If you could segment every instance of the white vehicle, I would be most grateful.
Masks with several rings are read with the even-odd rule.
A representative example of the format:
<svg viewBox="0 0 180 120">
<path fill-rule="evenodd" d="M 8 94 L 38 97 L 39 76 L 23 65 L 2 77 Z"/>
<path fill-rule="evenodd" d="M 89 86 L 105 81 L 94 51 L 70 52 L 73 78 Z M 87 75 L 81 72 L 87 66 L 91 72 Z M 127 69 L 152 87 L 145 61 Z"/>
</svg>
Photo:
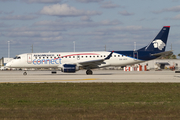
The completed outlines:
<svg viewBox="0 0 180 120">
<path fill-rule="evenodd" d="M 0 69 L 1 70 L 6 70 L 6 67 L 4 66 L 3 65 Z"/>
<path fill-rule="evenodd" d="M 15 57 L 11 62 L 7 63 L 6 67 L 13 68 L 60 68 L 62 72 L 69 73 L 74 73 L 79 70 L 82 69 L 87 69 L 86 74 L 89 75 L 93 74 L 91 69 L 113 66 L 123 66 L 140 63 L 146 61 L 158 58 L 162 55 L 167 54 L 172 54 L 172 51 L 169 51 L 165 52 L 166 45 L 170 26 L 164 26 L 152 42 L 146 46 L 138 50 L 134 51 L 113 51 L 105 52 L 107 51 L 101 52 L 65 52 L 45 53 L 31 53 L 21 54 Z M 27 75 L 26 71 L 22 74 Z"/>
</svg>

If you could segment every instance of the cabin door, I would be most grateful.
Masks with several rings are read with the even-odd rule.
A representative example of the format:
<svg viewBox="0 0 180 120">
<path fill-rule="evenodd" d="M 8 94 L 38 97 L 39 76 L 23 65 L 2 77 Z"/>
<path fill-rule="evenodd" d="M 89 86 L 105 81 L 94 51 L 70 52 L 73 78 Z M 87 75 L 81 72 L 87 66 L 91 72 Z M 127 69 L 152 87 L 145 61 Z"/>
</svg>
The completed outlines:
<svg viewBox="0 0 180 120">
<path fill-rule="evenodd" d="M 32 63 L 32 54 L 27 54 L 27 63 L 30 64 Z"/>
<path fill-rule="evenodd" d="M 135 51 L 133 53 L 134 60 L 138 60 L 138 53 L 139 52 Z"/>
</svg>

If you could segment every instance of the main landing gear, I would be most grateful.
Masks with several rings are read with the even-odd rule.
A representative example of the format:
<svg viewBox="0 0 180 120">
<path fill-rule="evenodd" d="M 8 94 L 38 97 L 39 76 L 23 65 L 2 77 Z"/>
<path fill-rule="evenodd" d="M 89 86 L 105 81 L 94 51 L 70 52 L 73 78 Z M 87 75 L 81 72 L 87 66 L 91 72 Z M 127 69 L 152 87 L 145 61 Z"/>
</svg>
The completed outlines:
<svg viewBox="0 0 180 120">
<path fill-rule="evenodd" d="M 52 74 L 56 74 L 58 72 L 54 71 L 51 71 Z"/>
<path fill-rule="evenodd" d="M 57 72 L 55 68 L 52 68 L 51 74 L 56 74 Z"/>
<path fill-rule="evenodd" d="M 24 71 L 23 75 L 27 75 L 27 73 L 28 72 Z"/>
<path fill-rule="evenodd" d="M 88 69 L 86 72 L 87 75 L 92 75 L 93 74 L 92 70 Z"/>
</svg>

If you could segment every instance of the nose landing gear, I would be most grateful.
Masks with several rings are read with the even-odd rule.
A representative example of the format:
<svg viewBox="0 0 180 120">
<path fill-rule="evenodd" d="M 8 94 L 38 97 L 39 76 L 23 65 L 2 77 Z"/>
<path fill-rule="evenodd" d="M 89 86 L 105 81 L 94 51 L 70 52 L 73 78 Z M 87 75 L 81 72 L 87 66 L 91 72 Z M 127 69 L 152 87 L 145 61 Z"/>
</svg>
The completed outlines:
<svg viewBox="0 0 180 120">
<path fill-rule="evenodd" d="M 26 70 L 23 74 L 23 75 L 27 75 L 27 74 Z"/>
</svg>

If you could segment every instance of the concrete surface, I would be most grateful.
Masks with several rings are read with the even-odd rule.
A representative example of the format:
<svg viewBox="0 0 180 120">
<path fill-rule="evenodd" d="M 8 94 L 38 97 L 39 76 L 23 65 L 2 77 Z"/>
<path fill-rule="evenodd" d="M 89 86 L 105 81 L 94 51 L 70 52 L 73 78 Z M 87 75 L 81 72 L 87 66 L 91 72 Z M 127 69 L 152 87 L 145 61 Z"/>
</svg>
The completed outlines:
<svg viewBox="0 0 180 120">
<path fill-rule="evenodd" d="M 153 83 L 180 83 L 180 73 L 175 73 L 175 71 L 145 71 L 137 72 L 139 71 L 131 72 L 126 72 L 119 70 L 93 70 L 93 75 L 87 75 L 85 74 L 85 70 L 82 70 L 75 73 L 62 73 L 61 71 L 57 71 L 57 74 L 51 74 L 51 71 L 27 71 L 27 72 L 28 75 L 24 76 L 23 73 L 25 71 L 0 71 L 0 83 L 45 83 L 64 82 L 111 82 L 115 82 L 120 83 L 127 82 L 125 83 L 132 82 Z"/>
</svg>

